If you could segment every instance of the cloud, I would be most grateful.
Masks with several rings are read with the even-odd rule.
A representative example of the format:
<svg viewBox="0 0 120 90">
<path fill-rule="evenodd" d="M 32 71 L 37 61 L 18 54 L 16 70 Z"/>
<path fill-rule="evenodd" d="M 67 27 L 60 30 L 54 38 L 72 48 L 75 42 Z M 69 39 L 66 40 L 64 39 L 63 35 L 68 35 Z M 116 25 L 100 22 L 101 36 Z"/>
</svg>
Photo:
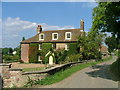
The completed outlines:
<svg viewBox="0 0 120 90">
<path fill-rule="evenodd" d="M 95 2 L 85 2 L 87 3 L 83 3 L 82 6 L 84 8 L 93 8 L 97 6 L 97 3 Z"/>
<path fill-rule="evenodd" d="M 24 33 L 21 35 L 24 35 L 26 37 L 31 37 L 29 33 L 29 36 L 28 33 L 35 32 L 37 25 L 42 25 L 44 31 L 45 30 L 55 30 L 68 29 L 72 29 L 75 27 L 73 26 L 61 26 L 49 25 L 46 23 L 38 23 L 24 20 L 20 19 L 20 17 L 13 18 L 9 17 L 5 19 L 5 21 L 4 19 L 2 23 L 3 41 L 4 41 L 3 44 L 5 45 L 2 45 L 7 47 L 7 46 L 9 42 L 9 46 L 16 46 L 18 45 L 13 45 L 12 42 L 18 42 L 19 43 L 22 36 L 21 37 L 20 33 Z M 0 24 L 2 20 L 0 18 Z M 17 43 L 13 43 L 15 44 Z"/>
</svg>

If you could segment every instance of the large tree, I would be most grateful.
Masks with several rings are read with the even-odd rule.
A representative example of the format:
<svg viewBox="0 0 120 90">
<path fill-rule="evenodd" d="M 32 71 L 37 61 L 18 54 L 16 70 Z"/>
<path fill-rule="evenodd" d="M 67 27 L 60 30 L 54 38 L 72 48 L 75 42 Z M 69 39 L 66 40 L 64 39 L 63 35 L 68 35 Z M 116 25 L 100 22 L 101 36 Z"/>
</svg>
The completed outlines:
<svg viewBox="0 0 120 90">
<path fill-rule="evenodd" d="M 113 44 L 115 44 L 110 41 L 110 38 L 112 40 L 114 37 L 114 42 L 116 37 L 116 39 L 117 49 L 120 49 L 120 2 L 98 2 L 98 6 L 93 9 L 93 19 L 92 26 L 92 30 L 96 31 L 100 32 L 98 31 L 105 32 L 109 32 L 113 35 L 112 36 L 111 38 L 110 37 L 107 38 L 106 41 L 110 51 L 112 51 L 112 49 L 116 48 L 116 45 L 113 45 L 112 46 L 112 48 L 110 44 L 112 43 Z"/>
<path fill-rule="evenodd" d="M 105 32 L 111 32 L 112 34 L 112 35 L 117 37 L 117 39 L 120 39 L 120 26 L 119 28 L 120 24 L 120 2 L 98 2 L 98 6 L 93 9 L 93 19 L 92 30 L 95 30 Z"/>
<path fill-rule="evenodd" d="M 100 50 L 100 46 L 103 40 L 104 34 L 100 33 L 95 33 L 97 32 L 92 30 L 87 34 L 83 35 L 79 37 L 78 42 L 78 47 L 82 48 L 80 50 L 80 51 L 82 54 L 84 59 L 88 59 L 95 58 L 97 59 L 101 57 Z"/>
</svg>

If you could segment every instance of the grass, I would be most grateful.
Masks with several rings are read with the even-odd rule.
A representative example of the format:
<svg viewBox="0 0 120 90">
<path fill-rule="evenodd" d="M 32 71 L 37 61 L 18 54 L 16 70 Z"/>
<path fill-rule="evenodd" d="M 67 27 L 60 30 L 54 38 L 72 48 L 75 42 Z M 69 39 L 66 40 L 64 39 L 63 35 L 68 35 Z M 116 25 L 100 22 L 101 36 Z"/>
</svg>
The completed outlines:
<svg viewBox="0 0 120 90">
<path fill-rule="evenodd" d="M 51 75 L 47 77 L 46 78 L 41 80 L 35 81 L 34 85 L 38 85 L 36 84 L 43 85 L 49 85 L 55 83 L 56 83 L 63 80 L 64 79 L 68 77 L 74 73 L 84 68 L 95 65 L 99 63 L 101 63 L 105 61 L 107 61 L 113 58 L 112 57 L 111 55 L 109 58 L 100 60 L 100 61 L 85 63 L 86 64 L 81 64 L 74 66 L 71 67 L 63 71 L 58 72 L 53 75 Z M 25 85 L 25 87 L 29 86 L 33 86 L 31 85 Z"/>
<path fill-rule="evenodd" d="M 23 72 L 36 71 L 38 71 L 44 69 L 44 67 L 37 67 L 35 68 L 23 68 Z"/>
</svg>

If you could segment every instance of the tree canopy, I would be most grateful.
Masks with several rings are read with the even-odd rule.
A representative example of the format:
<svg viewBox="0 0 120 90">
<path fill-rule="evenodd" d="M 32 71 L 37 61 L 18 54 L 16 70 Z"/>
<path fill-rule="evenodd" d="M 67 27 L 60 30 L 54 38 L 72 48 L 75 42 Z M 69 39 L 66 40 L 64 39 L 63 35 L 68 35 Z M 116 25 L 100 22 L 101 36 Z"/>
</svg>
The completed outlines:
<svg viewBox="0 0 120 90">
<path fill-rule="evenodd" d="M 97 8 L 96 6 L 93 10 L 93 19 L 92 30 L 95 30 L 105 32 L 112 32 L 113 37 L 114 36 L 116 35 L 118 40 L 120 37 L 120 27 L 119 29 L 120 23 L 120 2 L 99 2 Z"/>
<path fill-rule="evenodd" d="M 78 40 L 78 47 L 82 48 L 80 50 L 81 54 L 82 52 L 83 58 L 87 59 L 96 58 L 100 58 L 101 56 L 99 49 L 100 49 L 101 44 L 103 40 L 104 34 L 100 33 L 96 33 L 96 31 L 92 31 L 92 29 L 89 33 L 88 31 L 88 34 L 80 36 Z"/>
<path fill-rule="evenodd" d="M 93 19 L 92 26 L 92 30 L 99 32 L 99 31 L 104 32 L 109 32 L 113 35 L 111 37 L 107 37 L 105 41 L 108 46 L 110 52 L 114 50 L 112 49 L 120 49 L 120 2 L 98 2 L 98 6 L 96 6 L 93 10 Z"/>
</svg>

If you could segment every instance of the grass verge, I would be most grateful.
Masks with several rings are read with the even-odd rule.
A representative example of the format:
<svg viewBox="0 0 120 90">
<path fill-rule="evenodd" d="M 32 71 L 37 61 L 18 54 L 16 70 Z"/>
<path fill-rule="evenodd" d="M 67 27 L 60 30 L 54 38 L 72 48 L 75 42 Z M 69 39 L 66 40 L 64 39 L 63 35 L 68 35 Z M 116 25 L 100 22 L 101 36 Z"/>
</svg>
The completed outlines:
<svg viewBox="0 0 120 90">
<path fill-rule="evenodd" d="M 36 84 L 43 85 L 49 85 L 55 83 L 56 83 L 63 80 L 64 79 L 68 77 L 74 73 L 84 68 L 95 65 L 99 63 L 101 63 L 105 61 L 107 61 L 113 58 L 112 57 L 111 55 L 109 58 L 103 59 L 95 62 L 91 62 L 83 64 L 78 64 L 80 65 L 73 66 L 63 71 L 58 72 L 53 75 L 51 75 L 47 77 L 46 78 L 41 80 L 35 81 L 36 82 L 31 84 L 36 85 L 38 85 Z M 29 85 L 25 85 L 25 87 L 33 86 L 29 84 L 27 84 Z"/>
</svg>

